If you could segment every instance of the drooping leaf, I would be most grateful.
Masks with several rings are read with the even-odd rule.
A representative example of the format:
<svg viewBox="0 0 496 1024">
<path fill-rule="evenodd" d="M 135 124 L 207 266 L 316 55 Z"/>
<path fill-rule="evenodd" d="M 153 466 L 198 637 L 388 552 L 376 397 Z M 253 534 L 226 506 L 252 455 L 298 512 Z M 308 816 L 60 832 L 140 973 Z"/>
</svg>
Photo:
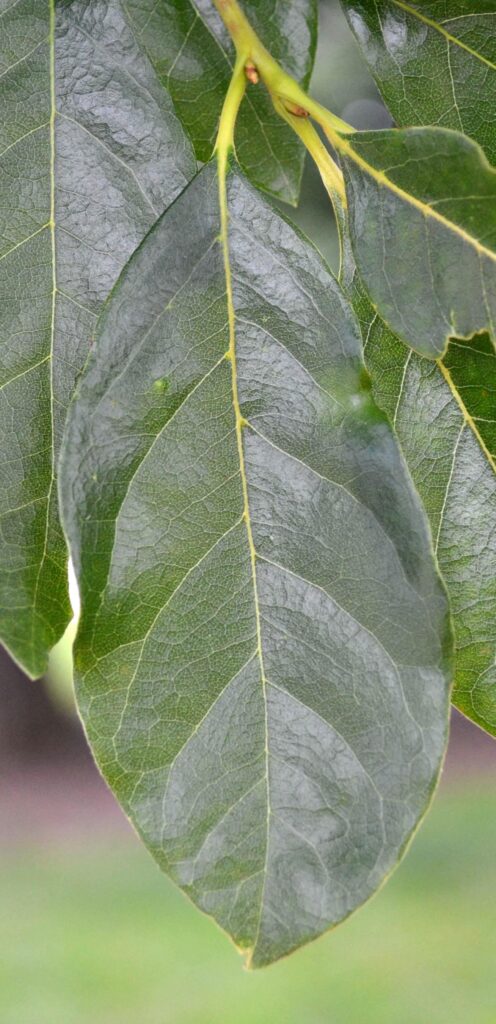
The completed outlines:
<svg viewBox="0 0 496 1024">
<path fill-rule="evenodd" d="M 430 798 L 445 743 L 450 643 L 445 597 L 435 570 L 425 520 L 388 422 L 373 402 L 361 359 L 358 326 L 347 301 L 315 250 L 266 204 L 237 172 L 229 172 L 226 189 L 214 166 L 208 164 L 156 225 L 128 265 L 100 321 L 98 339 L 72 409 L 63 455 L 61 496 L 82 599 L 82 612 L 75 655 L 78 704 L 99 766 L 156 860 L 201 908 L 217 920 L 255 967 L 271 962 L 343 919 L 372 893 L 396 863 Z"/>
<path fill-rule="evenodd" d="M 439 566 L 448 590 L 455 634 L 455 683 L 452 700 L 458 708 L 488 732 L 496 735 L 496 359 L 494 347 L 487 336 L 481 335 L 469 342 L 452 339 L 442 361 L 433 362 L 420 357 L 401 343 L 374 312 L 363 291 L 357 290 L 354 304 L 363 324 L 366 362 L 372 376 L 374 395 L 380 405 L 390 416 L 415 483 L 429 517 Z"/>
<path fill-rule="evenodd" d="M 453 338 L 442 361 L 433 363 L 408 350 L 383 322 L 358 283 L 353 301 L 362 323 L 366 359 L 377 401 L 392 419 L 411 472 L 430 519 L 440 567 L 448 589 L 455 632 L 455 683 L 452 702 L 485 730 L 496 735 L 496 537 L 496 485 L 492 423 L 496 417 L 495 370 L 491 340 L 478 336 L 468 342 Z M 432 124 L 462 129 L 483 147 L 490 160 L 496 160 L 495 4 L 490 2 L 408 4 L 379 0 L 373 4 L 344 0 L 343 4 L 385 100 L 399 125 Z M 470 280 L 461 281 L 461 290 L 471 288 Z"/>
<path fill-rule="evenodd" d="M 459 130 L 472 138 L 482 146 L 491 164 L 496 162 L 496 0 L 419 0 L 410 3 L 399 0 L 342 0 L 342 5 L 384 99 L 399 126 L 433 125 Z"/>
<path fill-rule="evenodd" d="M 0 557 L 0 637 L 29 674 L 38 675 L 44 670 L 48 651 L 61 634 L 70 617 L 66 580 L 66 549 L 56 510 L 55 464 L 67 406 L 79 371 L 85 361 L 98 313 L 126 260 L 159 214 L 194 173 L 194 160 L 167 96 L 133 37 L 118 0 L 64 0 L 60 3 L 22 1 L 0 5 L 0 423 L 2 462 Z"/>
<path fill-rule="evenodd" d="M 234 49 L 228 33 L 210 0 L 128 0 L 127 7 L 136 29 L 162 79 L 171 92 L 178 114 L 191 136 L 198 158 L 205 162 L 211 157 L 222 105 L 234 65 Z M 238 117 L 235 136 L 237 156 L 246 173 L 257 186 L 292 204 L 297 203 L 305 152 L 294 134 L 275 112 L 266 89 L 261 84 L 249 86 Z M 245 0 L 243 8 L 254 28 L 271 53 L 294 78 L 307 87 L 312 69 L 317 35 L 317 0 L 291 0 Z"/>
<path fill-rule="evenodd" d="M 442 129 L 422 128 L 356 133 L 337 139 L 347 192 L 350 234 L 358 271 L 376 309 L 393 331 L 420 354 L 433 358 L 443 354 L 450 337 L 467 338 L 487 330 L 496 341 L 496 172 L 487 162 L 479 146 L 458 133 Z"/>
</svg>

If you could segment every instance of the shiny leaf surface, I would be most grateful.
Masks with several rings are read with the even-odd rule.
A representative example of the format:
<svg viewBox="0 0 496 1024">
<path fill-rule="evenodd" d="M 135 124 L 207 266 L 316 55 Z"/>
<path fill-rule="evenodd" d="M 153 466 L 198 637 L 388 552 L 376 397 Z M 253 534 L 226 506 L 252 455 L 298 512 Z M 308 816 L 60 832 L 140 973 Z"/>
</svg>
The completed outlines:
<svg viewBox="0 0 496 1024">
<path fill-rule="evenodd" d="M 433 125 L 459 130 L 477 141 L 483 148 L 491 163 L 496 163 L 496 3 L 492 0 L 430 0 L 413 3 L 401 0 L 342 0 L 342 5 L 387 106 L 400 126 Z"/>
<path fill-rule="evenodd" d="M 433 362 L 419 357 L 398 340 L 375 313 L 362 291 L 355 296 L 355 308 L 360 315 L 364 333 L 366 362 L 372 376 L 374 395 L 393 423 L 410 470 L 430 520 L 438 562 L 449 593 L 456 643 L 454 704 L 485 730 L 496 736 L 496 358 L 494 347 L 487 336 L 481 335 L 469 342 L 452 339 L 442 361 Z"/>
<path fill-rule="evenodd" d="M 158 72 L 170 91 L 180 118 L 191 135 L 198 158 L 205 162 L 211 157 L 223 101 L 231 77 L 234 60 L 234 48 L 218 14 L 210 0 L 128 0 L 127 7 L 138 35 L 145 45 Z M 249 85 L 238 119 L 235 136 L 237 156 L 246 173 L 255 184 L 279 198 L 293 204 L 297 203 L 305 153 L 294 134 L 275 112 L 264 85 Z M 317 6 L 315 0 L 294 0 L 289 4 L 283 0 L 246 0 L 242 7 L 262 40 L 273 55 L 293 77 L 306 87 L 310 78 L 316 42 L 317 22 Z"/>
<path fill-rule="evenodd" d="M 441 129 L 417 129 L 356 133 L 339 140 L 339 150 L 346 184 L 351 239 L 359 274 L 379 314 L 399 337 L 422 355 L 434 358 L 444 352 L 450 337 L 469 338 L 480 331 L 489 331 L 496 341 L 496 171 L 488 164 L 479 146 L 458 133 Z"/>
<path fill-rule="evenodd" d="M 496 415 L 496 375 L 493 344 L 487 336 L 479 335 L 467 342 L 452 338 L 442 361 L 429 362 L 407 349 L 380 318 L 360 286 L 355 290 L 354 305 L 362 323 L 366 362 L 372 377 L 375 398 L 391 419 L 430 520 L 439 564 L 451 603 L 456 642 L 454 704 L 487 731 L 496 735 L 496 526 L 496 490 L 494 426 Z M 431 46 L 438 47 L 443 35 L 399 10 L 391 16 L 392 4 L 346 4 L 354 10 L 353 26 L 373 66 L 386 101 L 400 125 L 428 122 L 456 127 L 456 110 L 446 105 L 444 86 L 448 85 L 440 50 L 435 65 L 429 56 Z M 446 51 L 454 55 L 457 69 L 472 67 L 472 72 L 457 78 L 456 92 L 465 97 L 460 113 L 465 131 L 476 139 L 494 160 L 494 104 L 489 101 L 494 88 L 494 74 L 485 66 L 483 92 L 476 86 L 481 65 L 463 49 L 445 41 Z M 463 4 L 449 27 L 451 34 L 464 32 L 464 41 L 490 59 L 494 57 L 494 32 L 487 31 L 494 19 L 495 5 L 480 5 L 477 15 L 472 4 Z M 391 77 L 385 75 L 386 58 L 374 27 L 379 12 L 381 16 L 381 34 L 388 42 Z M 469 39 L 465 31 L 470 24 L 476 33 Z M 461 291 L 470 286 L 470 278 L 460 284 Z M 393 26 L 402 28 L 393 39 Z M 364 36 L 365 24 L 372 35 Z M 415 67 L 423 74 L 413 77 Z M 436 14 L 444 15 L 438 4 Z M 424 14 L 433 14 L 422 5 Z M 403 71 L 413 73 L 405 78 Z"/>
<path fill-rule="evenodd" d="M 268 206 L 237 172 L 229 172 L 226 188 L 213 165 L 207 165 L 152 230 L 126 269 L 100 321 L 98 339 L 74 404 L 64 449 L 61 493 L 82 599 L 82 615 L 76 649 L 77 701 L 99 766 L 156 860 L 201 908 L 217 920 L 256 968 L 277 959 L 343 919 L 375 890 L 396 864 L 432 793 L 446 739 L 450 642 L 445 595 L 435 571 L 426 523 L 389 424 L 372 400 L 361 356 L 358 326 L 348 303 L 317 252 Z"/>
<path fill-rule="evenodd" d="M 37 676 L 44 670 L 48 651 L 61 634 L 71 615 L 67 592 L 67 557 L 56 508 L 55 465 L 68 402 L 89 348 L 98 313 L 125 262 L 158 216 L 194 172 L 194 161 L 168 97 L 134 39 L 117 0 L 48 3 L 20 0 L 14 4 L 0 3 L 0 429 L 2 460 L 0 556 L 0 637 L 29 673 Z"/>
</svg>

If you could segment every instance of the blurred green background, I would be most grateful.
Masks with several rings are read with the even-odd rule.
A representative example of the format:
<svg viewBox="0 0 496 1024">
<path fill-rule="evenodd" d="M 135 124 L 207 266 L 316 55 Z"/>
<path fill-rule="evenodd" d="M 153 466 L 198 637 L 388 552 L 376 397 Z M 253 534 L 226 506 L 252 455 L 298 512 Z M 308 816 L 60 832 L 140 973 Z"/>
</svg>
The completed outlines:
<svg viewBox="0 0 496 1024">
<path fill-rule="evenodd" d="M 496 1024 L 496 743 L 456 715 L 445 775 L 433 808 L 400 869 L 380 894 L 337 930 L 264 972 L 248 974 L 227 938 L 160 875 L 95 772 L 73 709 L 70 685 L 70 639 L 66 638 L 55 651 L 47 684 L 29 683 L 4 654 L 0 654 L 0 758 L 3 783 L 0 789 L 0 1024 Z M 313 95 L 358 128 L 377 128 L 390 122 L 336 3 L 324 0 Z M 314 168 L 307 166 L 300 209 L 291 214 L 335 268 L 338 247 L 328 201 Z"/>
<path fill-rule="evenodd" d="M 284 961 L 256 974 L 243 971 L 239 956 L 220 931 L 163 878 L 135 839 L 116 825 L 112 811 L 96 822 L 87 805 L 80 813 L 81 788 L 74 787 L 74 816 L 79 819 L 80 829 L 66 823 L 40 838 L 1 851 L 2 895 L 0 921 L 1 1024 L 493 1024 L 496 1019 L 496 911 L 493 898 L 496 884 L 496 798 L 494 777 L 456 784 L 442 793 L 403 865 L 379 894 L 345 924 Z"/>
<path fill-rule="evenodd" d="M 496 1019 L 496 910 L 493 902 L 496 883 L 496 798 L 494 780 L 461 785 L 442 794 L 405 862 L 383 891 L 344 925 L 286 960 L 259 973 L 243 972 L 238 954 L 216 927 L 196 911 L 159 873 L 137 842 L 120 830 L 94 824 L 85 810 L 86 828 L 36 844 L 30 843 L 2 852 L 2 905 L 0 919 L 2 1024 L 262 1024 L 478 1024 L 493 1024 Z"/>
</svg>

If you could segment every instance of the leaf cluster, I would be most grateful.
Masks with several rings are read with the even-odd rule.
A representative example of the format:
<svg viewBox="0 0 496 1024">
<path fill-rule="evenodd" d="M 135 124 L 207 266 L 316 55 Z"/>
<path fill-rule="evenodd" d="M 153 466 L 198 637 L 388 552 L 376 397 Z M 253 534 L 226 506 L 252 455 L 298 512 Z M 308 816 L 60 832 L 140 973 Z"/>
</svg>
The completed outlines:
<svg viewBox="0 0 496 1024">
<path fill-rule="evenodd" d="M 491 0 L 422 3 L 343 0 L 343 8 L 396 124 L 390 131 L 357 132 L 306 94 L 318 32 L 315 0 L 214 0 L 21 0 L 0 5 L 0 296 L 2 499 L 0 542 L 0 637 L 29 675 L 38 677 L 70 617 L 66 561 L 72 557 L 82 602 L 74 655 L 77 704 L 98 765 L 155 859 L 200 908 L 218 920 L 254 968 L 272 962 L 346 918 L 383 883 L 403 853 L 433 795 L 446 745 L 450 699 L 480 726 L 496 736 L 496 181 L 495 70 L 496 8 Z M 339 281 L 315 249 L 262 192 L 296 205 L 305 152 L 316 162 L 334 209 L 342 243 Z"/>
</svg>

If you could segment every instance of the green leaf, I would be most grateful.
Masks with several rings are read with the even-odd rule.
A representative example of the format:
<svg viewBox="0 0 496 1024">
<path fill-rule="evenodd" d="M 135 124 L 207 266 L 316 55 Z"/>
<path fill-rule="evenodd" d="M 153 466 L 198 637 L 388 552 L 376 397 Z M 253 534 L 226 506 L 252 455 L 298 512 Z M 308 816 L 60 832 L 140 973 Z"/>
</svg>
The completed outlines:
<svg viewBox="0 0 496 1024">
<path fill-rule="evenodd" d="M 379 404 L 390 416 L 414 480 L 430 520 L 439 566 L 448 590 L 452 612 L 456 644 L 454 702 L 458 708 L 488 732 L 496 734 L 496 354 L 489 338 L 483 334 L 470 342 L 452 340 L 442 361 L 434 362 L 421 358 L 404 346 L 375 314 L 362 291 L 355 296 L 355 308 L 361 317 L 364 332 L 366 362 L 372 376 L 374 394 Z"/>
<path fill-rule="evenodd" d="M 225 183 L 208 164 L 156 225 L 128 265 L 100 321 L 98 339 L 72 410 L 63 454 L 61 497 L 83 604 L 75 655 L 78 704 L 98 765 L 156 860 L 199 906 L 219 922 L 255 968 L 275 960 L 343 919 L 375 890 L 397 863 L 432 794 L 446 740 L 450 639 L 445 596 L 435 571 L 427 525 L 387 420 L 373 402 L 362 360 L 358 326 L 348 303 L 317 252 L 234 171 Z"/>
<path fill-rule="evenodd" d="M 454 704 L 487 731 L 496 734 L 496 534 L 496 489 L 493 423 L 496 413 L 494 351 L 488 338 L 476 337 L 467 343 L 459 339 L 451 341 L 442 362 L 430 363 L 408 350 L 381 320 L 360 288 L 353 303 L 362 320 L 367 365 L 372 375 L 374 395 L 393 420 L 407 462 L 430 519 L 439 562 L 452 607 L 456 646 Z M 406 4 L 380 0 L 373 4 L 344 0 L 343 5 L 385 100 L 399 126 L 427 123 L 462 129 L 483 147 L 490 160 L 496 160 L 496 4 L 482 0 Z M 460 289 L 465 294 L 472 281 L 461 277 Z M 480 176 L 473 194 L 480 195 Z"/>
<path fill-rule="evenodd" d="M 467 338 L 486 330 L 496 340 L 496 171 L 489 166 L 479 146 L 458 133 L 436 128 L 413 129 L 357 133 L 337 139 L 346 186 L 351 239 L 358 271 L 376 309 L 393 331 L 420 354 L 433 358 L 443 354 L 450 337 Z"/>
<path fill-rule="evenodd" d="M 490 162 L 496 163 L 496 0 L 431 0 L 414 3 L 397 0 L 342 0 L 342 5 L 384 99 L 399 126 L 432 125 L 459 130 L 471 137 L 483 147 Z"/>
<path fill-rule="evenodd" d="M 204 162 L 211 158 L 224 97 L 231 77 L 234 61 L 234 49 L 226 29 L 210 0 L 132 0 L 128 0 L 127 8 L 157 70 L 172 95 L 178 114 L 192 138 L 198 159 Z M 260 83 L 249 87 L 237 120 L 235 140 L 237 156 L 243 168 L 254 184 L 293 205 L 297 203 L 303 167 L 304 151 L 299 141 L 275 111 L 265 87 Z M 317 5 L 315 0 L 274 0 L 246 0 L 243 7 L 253 26 L 271 53 L 296 80 L 307 87 L 312 69 L 317 35 Z"/>
<path fill-rule="evenodd" d="M 20 0 L 0 6 L 0 429 L 3 470 L 0 545 L 0 637 L 23 666 L 33 677 L 44 672 L 48 651 L 62 633 L 71 615 L 67 591 L 67 556 L 56 507 L 55 466 L 67 405 L 88 350 L 98 314 L 122 267 L 153 222 L 194 172 L 194 160 L 164 90 L 137 46 L 117 0 L 100 0 L 51 3 Z"/>
</svg>

